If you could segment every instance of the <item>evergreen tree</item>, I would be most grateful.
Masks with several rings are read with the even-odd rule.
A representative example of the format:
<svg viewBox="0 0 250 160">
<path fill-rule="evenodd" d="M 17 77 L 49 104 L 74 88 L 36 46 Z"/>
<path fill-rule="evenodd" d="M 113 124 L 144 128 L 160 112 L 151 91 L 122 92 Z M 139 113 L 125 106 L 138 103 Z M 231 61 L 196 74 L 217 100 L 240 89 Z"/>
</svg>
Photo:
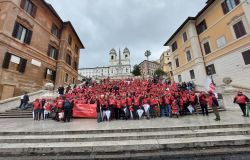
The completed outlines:
<svg viewBox="0 0 250 160">
<path fill-rule="evenodd" d="M 140 76 L 141 74 L 139 65 L 135 65 L 133 68 L 132 74 L 135 76 Z"/>
</svg>

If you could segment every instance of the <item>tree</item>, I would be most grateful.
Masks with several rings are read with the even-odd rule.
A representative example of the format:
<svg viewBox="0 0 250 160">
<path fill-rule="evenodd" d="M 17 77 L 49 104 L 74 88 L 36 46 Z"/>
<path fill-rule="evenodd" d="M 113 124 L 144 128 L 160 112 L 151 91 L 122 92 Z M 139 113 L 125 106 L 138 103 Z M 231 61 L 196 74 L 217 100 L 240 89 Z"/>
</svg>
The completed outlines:
<svg viewBox="0 0 250 160">
<path fill-rule="evenodd" d="M 135 65 L 133 68 L 132 74 L 135 76 L 140 76 L 141 74 L 139 65 Z"/>
<path fill-rule="evenodd" d="M 161 69 L 157 69 L 154 73 L 155 76 L 162 76 L 167 74 Z"/>
</svg>

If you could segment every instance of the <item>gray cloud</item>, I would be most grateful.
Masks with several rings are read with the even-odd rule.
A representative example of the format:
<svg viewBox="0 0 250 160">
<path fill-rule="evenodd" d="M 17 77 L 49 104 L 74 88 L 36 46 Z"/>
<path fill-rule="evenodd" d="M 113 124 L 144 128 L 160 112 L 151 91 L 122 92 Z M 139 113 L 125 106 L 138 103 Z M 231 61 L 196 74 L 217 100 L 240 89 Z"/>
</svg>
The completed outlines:
<svg viewBox="0 0 250 160">
<path fill-rule="evenodd" d="M 108 66 L 108 53 L 111 48 L 122 49 L 126 47 L 130 48 L 132 64 L 137 64 L 145 59 L 144 54 L 145 50 L 151 50 L 152 54 L 149 60 L 155 60 L 159 58 L 162 52 L 167 48 L 162 47 L 166 41 L 183 22 L 188 16 L 195 16 L 202 8 L 205 4 L 206 0 L 59 0 L 47 0 L 47 2 L 51 3 L 63 20 L 70 20 L 75 28 L 86 48 L 87 49 L 81 50 L 80 67 L 85 67 Z"/>
</svg>

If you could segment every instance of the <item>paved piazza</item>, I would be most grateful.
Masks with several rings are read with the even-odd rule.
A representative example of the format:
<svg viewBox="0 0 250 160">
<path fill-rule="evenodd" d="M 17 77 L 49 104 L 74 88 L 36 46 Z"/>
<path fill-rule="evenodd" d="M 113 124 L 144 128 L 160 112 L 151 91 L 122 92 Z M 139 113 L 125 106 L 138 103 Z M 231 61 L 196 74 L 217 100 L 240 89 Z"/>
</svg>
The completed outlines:
<svg viewBox="0 0 250 160">
<path fill-rule="evenodd" d="M 145 119 L 141 120 L 132 120 L 124 121 L 122 120 L 118 121 L 104 122 L 98 124 L 95 119 L 73 119 L 73 121 L 69 123 L 57 122 L 52 120 L 38 121 L 34 121 L 30 119 L 0 119 L 0 124 L 1 132 L 13 132 L 42 131 L 67 131 L 90 130 L 100 130 L 121 129 L 144 128 L 157 128 L 168 127 L 191 126 L 196 126 L 226 124 L 243 124 L 250 123 L 250 118 L 241 117 L 242 113 L 237 107 L 232 110 L 220 112 L 221 118 L 220 122 L 213 121 L 215 117 L 213 113 L 210 113 L 208 117 L 204 117 L 200 115 L 187 116 L 179 118 L 159 118 L 148 120 Z"/>
</svg>

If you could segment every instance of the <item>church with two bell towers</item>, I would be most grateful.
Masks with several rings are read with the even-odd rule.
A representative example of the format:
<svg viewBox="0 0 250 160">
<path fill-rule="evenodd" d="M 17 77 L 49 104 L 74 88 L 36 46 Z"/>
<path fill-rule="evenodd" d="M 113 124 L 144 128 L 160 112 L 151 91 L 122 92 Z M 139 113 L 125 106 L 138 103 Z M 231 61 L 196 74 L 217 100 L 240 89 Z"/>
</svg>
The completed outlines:
<svg viewBox="0 0 250 160">
<path fill-rule="evenodd" d="M 122 51 L 124 52 L 122 54 L 119 48 L 118 54 L 115 49 L 111 49 L 110 54 L 109 52 L 110 58 L 110 62 L 109 60 L 110 66 L 109 64 L 110 71 L 110 75 L 113 76 L 117 76 L 130 75 L 131 70 L 130 59 L 130 52 L 128 48 L 126 48 Z"/>
<path fill-rule="evenodd" d="M 131 71 L 130 56 L 130 52 L 128 48 L 127 47 L 122 51 L 119 49 L 117 52 L 114 48 L 110 50 L 109 55 L 109 66 L 107 67 L 86 68 L 83 68 L 79 69 L 79 74 L 85 77 L 98 78 L 108 78 L 108 77 L 112 79 L 120 79 L 127 78 L 131 77 Z"/>
</svg>

